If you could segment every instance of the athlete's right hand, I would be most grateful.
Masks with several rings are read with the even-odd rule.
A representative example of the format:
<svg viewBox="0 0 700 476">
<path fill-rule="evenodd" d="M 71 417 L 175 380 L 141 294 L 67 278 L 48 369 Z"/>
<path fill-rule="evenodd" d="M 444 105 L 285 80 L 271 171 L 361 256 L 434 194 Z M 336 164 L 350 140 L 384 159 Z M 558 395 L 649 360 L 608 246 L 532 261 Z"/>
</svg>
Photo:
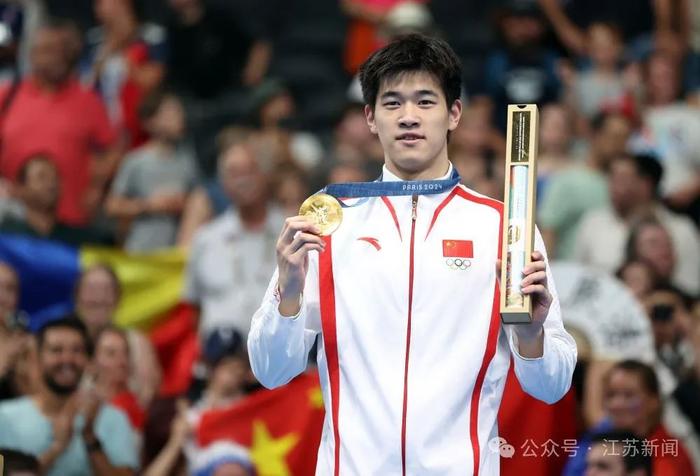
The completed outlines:
<svg viewBox="0 0 700 476">
<path fill-rule="evenodd" d="M 320 229 L 306 217 L 300 216 L 286 218 L 286 220 L 276 245 L 277 263 L 279 271 L 278 286 L 280 297 L 279 309 L 281 314 L 287 316 L 294 315 L 299 312 L 299 303 L 301 294 L 304 288 L 305 280 L 308 269 L 308 251 L 315 250 L 321 253 L 325 248 L 325 243 L 319 235 Z"/>
</svg>

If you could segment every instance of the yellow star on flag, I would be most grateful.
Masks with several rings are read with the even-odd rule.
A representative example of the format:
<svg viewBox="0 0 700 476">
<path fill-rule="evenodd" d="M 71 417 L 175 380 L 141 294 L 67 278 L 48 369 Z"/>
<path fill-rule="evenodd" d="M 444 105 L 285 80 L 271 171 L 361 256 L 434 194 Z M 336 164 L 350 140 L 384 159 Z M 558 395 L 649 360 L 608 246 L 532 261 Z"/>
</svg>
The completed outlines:
<svg viewBox="0 0 700 476">
<path fill-rule="evenodd" d="M 299 437 L 292 433 L 286 435 L 275 440 L 270 434 L 264 422 L 256 419 L 253 423 L 253 439 L 250 454 L 259 476 L 291 476 L 286 460 L 288 454 L 298 442 Z"/>
<path fill-rule="evenodd" d="M 322 409 L 324 406 L 323 395 L 320 387 L 316 387 L 308 391 L 309 401 L 312 407 L 318 409 Z"/>
</svg>

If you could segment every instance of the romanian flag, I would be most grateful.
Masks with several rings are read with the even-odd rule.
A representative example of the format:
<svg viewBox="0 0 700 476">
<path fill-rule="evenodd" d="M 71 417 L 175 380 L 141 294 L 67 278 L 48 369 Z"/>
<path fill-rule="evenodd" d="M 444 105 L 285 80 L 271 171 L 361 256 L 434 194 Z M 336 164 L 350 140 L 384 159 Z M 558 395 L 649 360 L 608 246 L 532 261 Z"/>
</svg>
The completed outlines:
<svg viewBox="0 0 700 476">
<path fill-rule="evenodd" d="M 217 441 L 228 440 L 243 446 L 249 449 L 251 459 L 259 476 L 311 476 L 315 475 L 316 457 L 321 438 L 324 415 L 324 404 L 317 374 L 315 370 L 299 376 L 283 387 L 272 390 L 259 390 L 227 409 L 213 410 L 203 414 L 196 432 L 197 442 L 200 447 L 205 447 Z"/>
<path fill-rule="evenodd" d="M 160 393 L 171 395 L 182 393 L 189 386 L 192 366 L 199 353 L 194 308 L 180 301 L 184 279 L 186 256 L 181 249 L 169 249 L 151 253 L 131 254 L 113 248 L 73 247 L 57 242 L 14 235 L 2 234 L 0 238 L 0 260 L 8 263 L 17 271 L 20 281 L 20 309 L 29 314 L 31 330 L 37 331 L 46 321 L 62 317 L 73 310 L 76 283 L 82 269 L 96 263 L 108 264 L 115 270 L 122 287 L 122 296 L 115 317 L 115 324 L 124 328 L 137 328 L 150 334 L 163 369 L 163 386 Z"/>
</svg>

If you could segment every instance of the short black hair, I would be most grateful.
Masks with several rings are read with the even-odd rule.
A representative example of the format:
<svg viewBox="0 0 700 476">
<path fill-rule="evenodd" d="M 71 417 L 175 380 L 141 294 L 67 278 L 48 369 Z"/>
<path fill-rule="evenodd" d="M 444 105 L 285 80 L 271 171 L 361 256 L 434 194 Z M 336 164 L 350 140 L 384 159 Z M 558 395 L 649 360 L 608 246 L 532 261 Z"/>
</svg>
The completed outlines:
<svg viewBox="0 0 700 476">
<path fill-rule="evenodd" d="M 600 443 L 604 444 L 611 443 L 613 446 L 612 450 L 622 457 L 626 472 L 630 472 L 640 470 L 644 470 L 647 476 L 652 475 L 652 460 L 650 452 L 644 450 L 644 440 L 631 432 L 622 430 L 612 430 L 593 434 L 590 440 L 591 445 L 596 443 Z M 618 444 L 617 449 L 613 447 Z"/>
<path fill-rule="evenodd" d="M 91 357 L 93 353 L 93 346 L 86 326 L 76 315 L 71 313 L 61 318 L 49 321 L 40 328 L 37 334 L 37 340 L 38 348 L 41 349 L 44 343 L 45 337 L 47 332 L 53 329 L 70 329 L 80 334 L 84 342 L 85 348 L 87 355 Z"/>
<path fill-rule="evenodd" d="M 35 456 L 17 450 L 0 448 L 0 454 L 4 459 L 4 470 L 0 476 L 10 475 L 14 472 L 30 472 L 39 474 L 40 470 L 39 460 Z"/>
<path fill-rule="evenodd" d="M 636 168 L 637 174 L 643 178 L 651 181 L 655 195 L 658 195 L 659 187 L 661 181 L 663 177 L 663 167 L 657 159 L 657 158 L 650 154 L 636 154 L 631 156 Z"/>
<path fill-rule="evenodd" d="M 42 153 L 33 154 L 25 159 L 22 163 L 21 167 L 17 173 L 17 184 L 25 185 L 28 177 L 29 169 L 34 163 L 39 162 L 44 162 L 49 164 L 54 167 L 55 171 L 57 169 L 56 165 L 51 155 L 47 153 Z"/>
<path fill-rule="evenodd" d="M 654 369 L 650 366 L 640 361 L 629 359 L 615 363 L 613 366 L 608 372 L 606 376 L 606 382 L 615 371 L 623 371 L 636 374 L 639 378 L 645 390 L 650 394 L 657 397 L 660 397 L 660 389 L 659 382 Z"/>
<path fill-rule="evenodd" d="M 461 96 L 462 74 L 460 60 L 447 42 L 441 39 L 414 33 L 400 37 L 374 53 L 361 65 L 359 74 L 363 97 L 366 104 L 374 110 L 379 89 L 383 81 L 391 80 L 405 73 L 418 72 L 426 72 L 432 75 L 439 83 L 445 96 L 448 109 Z"/>
</svg>

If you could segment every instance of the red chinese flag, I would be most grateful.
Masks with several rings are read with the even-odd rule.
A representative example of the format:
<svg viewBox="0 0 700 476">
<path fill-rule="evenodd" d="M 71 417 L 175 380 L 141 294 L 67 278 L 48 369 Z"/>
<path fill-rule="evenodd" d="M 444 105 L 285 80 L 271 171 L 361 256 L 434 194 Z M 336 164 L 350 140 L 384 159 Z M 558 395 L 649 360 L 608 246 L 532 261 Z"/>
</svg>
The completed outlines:
<svg viewBox="0 0 700 476">
<path fill-rule="evenodd" d="M 443 253 L 443 257 L 466 258 L 473 258 L 473 242 L 470 240 L 443 240 L 442 243 Z"/>
<path fill-rule="evenodd" d="M 318 377 L 315 372 L 302 374 L 283 387 L 272 390 L 261 390 L 254 393 L 226 409 L 207 411 L 202 416 L 196 434 L 199 446 L 204 447 L 216 441 L 225 440 L 232 441 L 248 448 L 258 474 L 289 474 L 295 476 L 314 476 L 318 449 L 320 443 L 324 417 L 324 411 Z"/>
</svg>

